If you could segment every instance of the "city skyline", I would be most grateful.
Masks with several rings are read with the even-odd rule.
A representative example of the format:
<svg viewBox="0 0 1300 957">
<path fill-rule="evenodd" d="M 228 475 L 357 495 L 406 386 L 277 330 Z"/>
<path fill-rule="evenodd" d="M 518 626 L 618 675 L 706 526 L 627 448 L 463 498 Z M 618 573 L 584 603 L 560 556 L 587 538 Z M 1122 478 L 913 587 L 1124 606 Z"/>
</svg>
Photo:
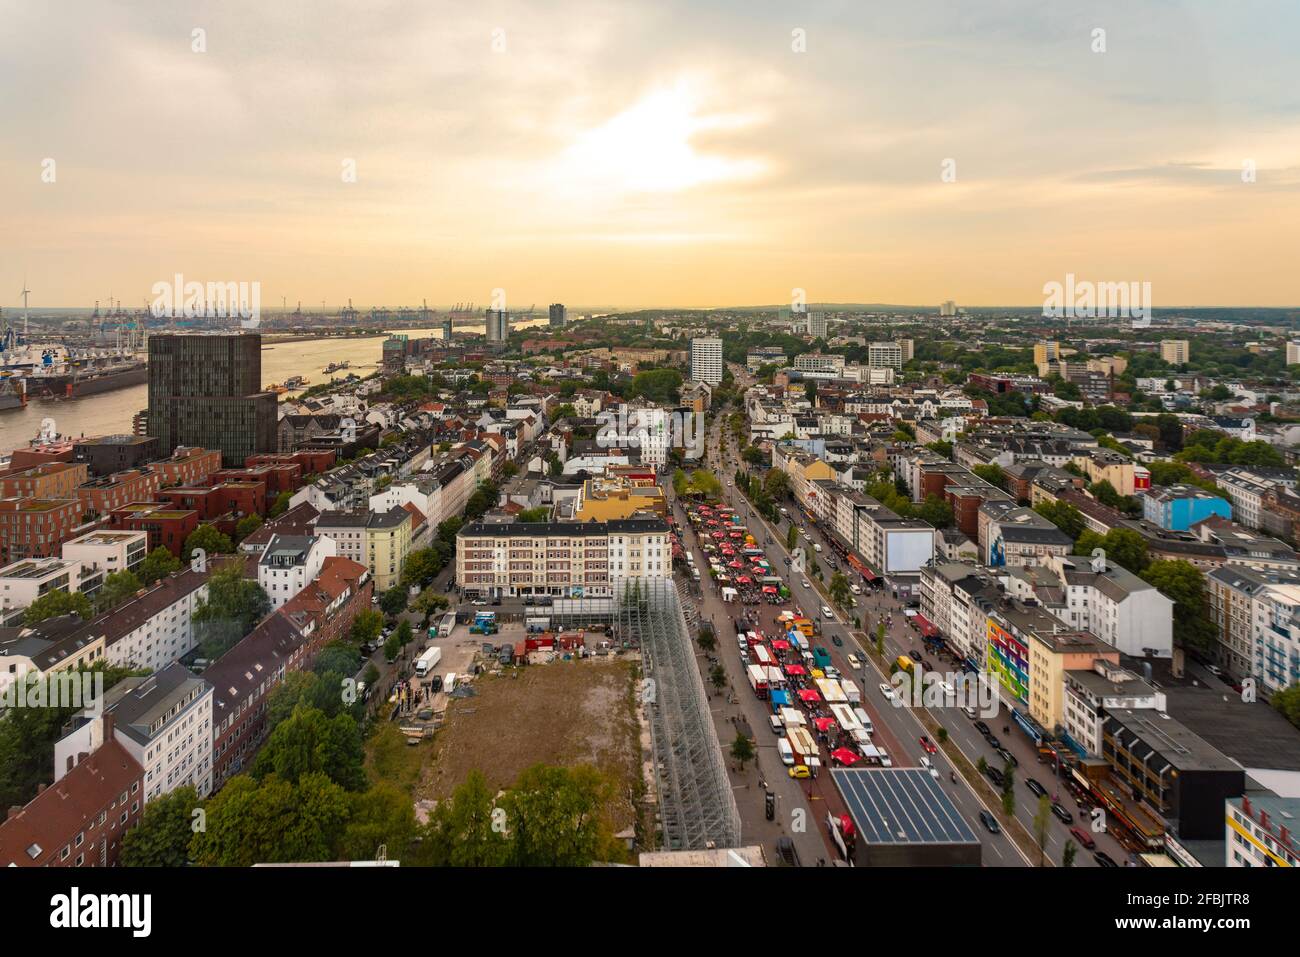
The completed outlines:
<svg viewBox="0 0 1300 957">
<path fill-rule="evenodd" d="M 731 3 L 599 6 L 575 1 L 542 11 L 506 1 L 469 16 L 448 5 L 393 2 L 366 19 L 292 4 L 261 8 L 46 11 L 5 3 L 10 30 L 0 43 L 10 147 L 0 153 L 11 227 L 0 242 L 0 300 L 13 310 L 25 279 L 38 303 L 71 308 L 115 296 L 132 309 L 176 271 L 207 281 L 260 281 L 266 304 L 389 303 L 473 298 L 484 306 L 502 288 L 508 310 L 534 302 L 609 303 L 618 308 L 709 308 L 785 302 L 797 288 L 811 301 L 1033 306 L 1068 273 L 1099 282 L 1151 282 L 1155 306 L 1295 306 L 1285 266 L 1300 241 L 1300 166 L 1285 42 L 1300 13 L 1258 2 L 1221 10 L 1192 2 L 1139 11 L 1105 2 L 1082 12 L 1046 11 L 1023 1 L 867 14 L 843 3 L 799 12 Z M 57 72 L 45 73 L 53 49 L 63 51 Z"/>
</svg>

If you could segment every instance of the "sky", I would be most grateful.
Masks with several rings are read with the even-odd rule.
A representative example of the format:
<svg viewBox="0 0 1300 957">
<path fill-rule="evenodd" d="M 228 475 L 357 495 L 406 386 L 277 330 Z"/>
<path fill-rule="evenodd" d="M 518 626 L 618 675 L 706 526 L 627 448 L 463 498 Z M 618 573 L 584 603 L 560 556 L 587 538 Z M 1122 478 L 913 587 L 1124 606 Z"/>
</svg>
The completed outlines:
<svg viewBox="0 0 1300 957">
<path fill-rule="evenodd" d="M 34 306 L 143 305 L 157 281 L 260 282 L 263 308 L 353 301 L 358 307 L 503 301 L 511 310 L 558 301 L 577 307 L 712 307 L 789 302 L 799 289 L 808 301 L 1034 306 L 1050 281 L 1150 282 L 1154 306 L 1296 306 L 1295 262 L 1300 245 L 1300 3 L 1127 0 L 1123 2 L 654 0 L 493 2 L 266 0 L 0 3 L 0 307 L 15 308 L 25 280 Z"/>
</svg>

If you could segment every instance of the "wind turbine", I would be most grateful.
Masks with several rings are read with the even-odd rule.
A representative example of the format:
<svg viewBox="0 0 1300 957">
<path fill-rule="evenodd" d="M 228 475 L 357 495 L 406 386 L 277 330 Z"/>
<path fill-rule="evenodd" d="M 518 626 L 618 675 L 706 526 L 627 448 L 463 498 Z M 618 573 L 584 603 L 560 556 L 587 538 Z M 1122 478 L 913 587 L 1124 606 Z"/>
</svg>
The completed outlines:
<svg viewBox="0 0 1300 957">
<path fill-rule="evenodd" d="M 28 296 L 31 291 L 27 286 L 26 281 L 24 276 L 23 289 L 21 292 L 23 298 L 24 310 L 24 342 L 26 343 L 28 339 Z"/>
</svg>

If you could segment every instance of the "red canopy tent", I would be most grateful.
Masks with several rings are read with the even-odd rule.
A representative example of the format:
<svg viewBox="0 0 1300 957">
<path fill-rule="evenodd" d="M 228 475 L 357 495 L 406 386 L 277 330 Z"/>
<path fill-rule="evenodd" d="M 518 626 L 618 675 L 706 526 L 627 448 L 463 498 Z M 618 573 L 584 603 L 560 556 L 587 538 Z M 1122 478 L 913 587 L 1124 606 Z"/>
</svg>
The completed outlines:
<svg viewBox="0 0 1300 957">
<path fill-rule="evenodd" d="M 763 586 L 762 591 L 766 594 L 776 594 L 777 590 L 775 586 Z"/>
<path fill-rule="evenodd" d="M 743 563 L 737 560 L 733 560 L 732 562 L 728 563 L 728 567 L 735 569 L 739 569 L 743 567 Z"/>
<path fill-rule="evenodd" d="M 774 650 L 780 650 L 784 651 L 789 649 L 789 642 L 783 639 L 774 639 L 771 644 Z"/>
<path fill-rule="evenodd" d="M 785 671 L 787 675 L 799 676 L 806 674 L 806 670 L 804 666 L 800 664 L 789 664 L 785 666 Z"/>
<path fill-rule="evenodd" d="M 738 576 L 736 580 L 740 584 L 745 584 L 747 585 L 752 583 L 751 577 L 745 576 Z"/>
<path fill-rule="evenodd" d="M 803 689 L 798 692 L 800 700 L 804 702 L 816 702 L 822 700 L 819 692 L 814 689 Z"/>
<path fill-rule="evenodd" d="M 814 719 L 814 725 L 818 731 L 826 731 L 830 728 L 835 726 L 836 723 L 834 719 L 829 717 L 821 717 Z"/>
<path fill-rule="evenodd" d="M 860 756 L 854 752 L 846 748 L 838 748 L 830 753 L 831 758 L 838 763 L 843 765 L 850 766 L 861 760 Z"/>
</svg>

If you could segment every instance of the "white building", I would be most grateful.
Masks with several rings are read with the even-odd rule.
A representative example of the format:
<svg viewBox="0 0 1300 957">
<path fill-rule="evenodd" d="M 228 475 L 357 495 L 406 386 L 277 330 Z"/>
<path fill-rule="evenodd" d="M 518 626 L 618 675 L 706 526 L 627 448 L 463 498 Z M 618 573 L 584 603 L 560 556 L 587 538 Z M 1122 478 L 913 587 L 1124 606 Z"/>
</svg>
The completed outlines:
<svg viewBox="0 0 1300 957">
<path fill-rule="evenodd" d="M 265 590 L 270 600 L 272 610 L 277 610 L 318 577 L 326 558 L 338 556 L 339 551 L 335 540 L 328 536 L 295 536 L 278 534 L 273 536 L 259 558 L 257 572 L 259 585 Z"/>
<path fill-rule="evenodd" d="M 193 785 L 201 799 L 212 791 L 212 686 L 180 665 L 173 664 L 153 675 L 123 679 L 105 694 L 101 709 L 87 709 L 74 722 L 74 728 L 55 744 L 54 780 L 61 780 L 82 759 L 97 750 L 110 733 L 144 769 L 144 804 L 183 786 Z"/>
<path fill-rule="evenodd" d="M 102 584 L 104 576 L 102 571 L 83 567 L 80 561 L 56 558 L 38 558 L 20 560 L 0 569 L 0 610 L 24 609 L 50 591 L 83 592 L 92 598 Z"/>
<path fill-rule="evenodd" d="M 715 386 L 722 382 L 724 368 L 723 361 L 722 342 L 720 338 L 712 337 L 702 337 L 690 339 L 690 377 L 693 381 L 702 382 Z"/>
<path fill-rule="evenodd" d="M 902 346 L 897 342 L 871 342 L 868 347 L 868 366 L 875 368 L 891 367 L 897 369 L 901 369 L 904 359 Z"/>
<path fill-rule="evenodd" d="M 668 410 L 657 407 L 642 406 L 628 409 L 628 421 L 634 446 L 640 449 L 641 463 L 656 468 L 661 468 L 667 464 L 672 435 Z"/>
<path fill-rule="evenodd" d="M 132 570 L 143 561 L 147 554 L 148 532 L 142 531 L 98 530 L 68 541 L 62 545 L 62 558 L 80 561 L 84 567 L 101 569 L 105 576 L 124 570 Z"/>
<path fill-rule="evenodd" d="M 608 597 L 615 579 L 666 579 L 671 577 L 671 545 L 665 521 L 652 518 L 576 523 L 470 523 L 457 534 L 456 576 L 465 596 L 510 597 L 524 595 Z"/>
<path fill-rule="evenodd" d="M 186 568 L 167 577 L 113 609 L 113 613 L 96 619 L 94 625 L 96 636 L 102 635 L 105 642 L 105 656 L 109 664 L 153 671 L 160 671 L 190 652 L 197 644 L 192 618 L 200 600 L 207 597 L 208 572 Z"/>
<path fill-rule="evenodd" d="M 834 354 L 808 353 L 796 356 L 794 360 L 794 368 L 799 371 L 806 372 L 831 372 L 837 374 L 842 373 L 845 367 L 845 360 L 843 356 Z"/>
<path fill-rule="evenodd" d="M 805 323 L 805 328 L 806 334 L 814 338 L 820 338 L 825 339 L 828 329 L 828 324 L 825 312 L 821 311 L 807 312 Z"/>
<path fill-rule="evenodd" d="M 1063 710 L 1063 726 L 1072 739 L 1094 757 L 1101 757 L 1104 718 L 1110 709 L 1151 710 L 1162 712 L 1166 711 L 1166 695 L 1121 666 L 1102 659 L 1095 659 L 1093 670 L 1070 670 L 1065 672 L 1065 694 Z"/>
</svg>

